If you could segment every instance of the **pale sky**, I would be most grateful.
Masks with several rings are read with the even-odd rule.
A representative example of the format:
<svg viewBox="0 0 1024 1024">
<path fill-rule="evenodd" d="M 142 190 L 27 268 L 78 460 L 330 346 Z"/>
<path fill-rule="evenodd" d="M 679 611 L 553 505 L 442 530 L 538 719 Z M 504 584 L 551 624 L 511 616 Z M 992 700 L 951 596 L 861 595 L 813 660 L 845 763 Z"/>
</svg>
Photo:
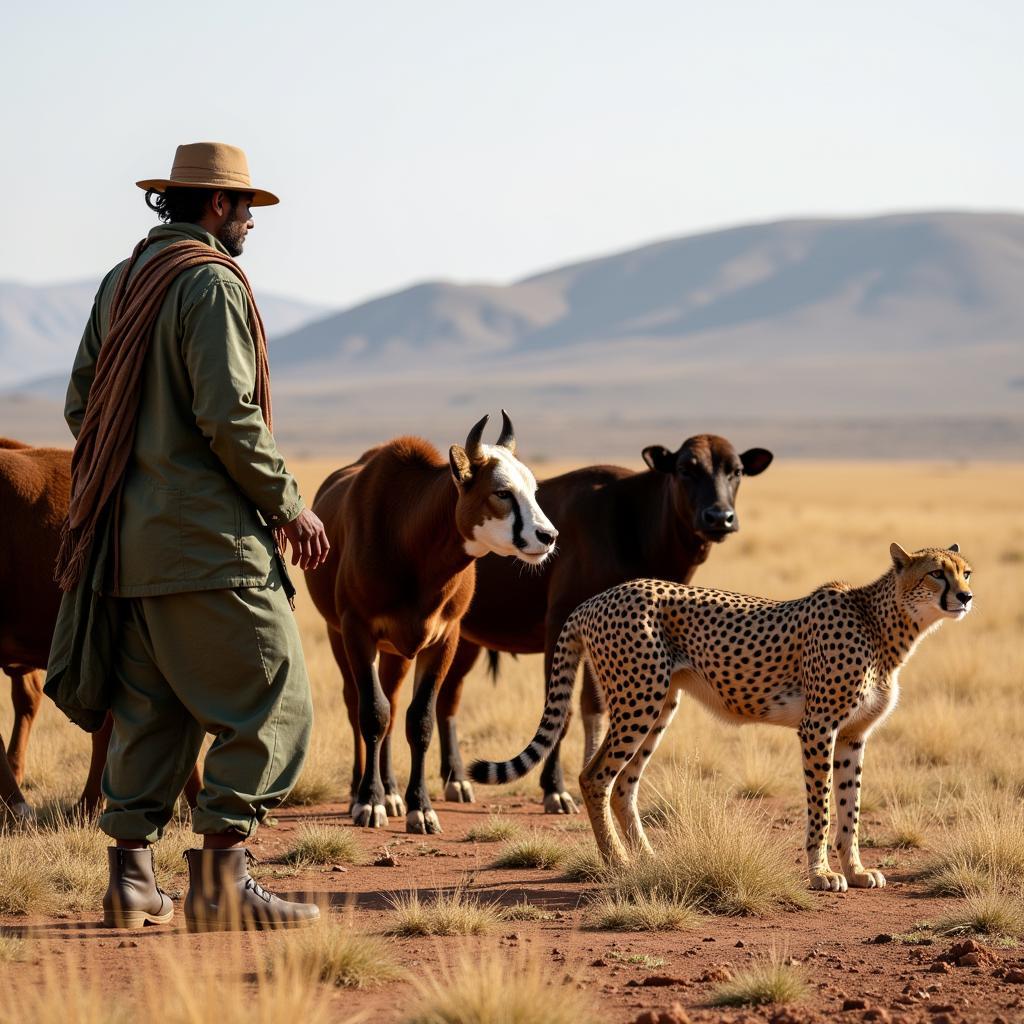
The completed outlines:
<svg viewBox="0 0 1024 1024">
<path fill-rule="evenodd" d="M 96 278 L 123 257 L 155 221 L 133 181 L 168 174 L 176 143 L 216 139 L 246 148 L 255 183 L 280 194 L 282 205 L 258 212 L 243 262 L 257 289 L 340 306 L 428 278 L 505 281 L 556 265 L 666 237 L 753 220 L 930 208 L 1024 209 L 1024 144 L 1022 134 L 1024 6 L 1014 0 L 863 0 L 859 3 L 650 0 L 516 0 L 378 0 L 360 3 L 261 2 L 71 3 L 7 4 L 0 22 L 0 279 L 36 283 Z"/>
</svg>

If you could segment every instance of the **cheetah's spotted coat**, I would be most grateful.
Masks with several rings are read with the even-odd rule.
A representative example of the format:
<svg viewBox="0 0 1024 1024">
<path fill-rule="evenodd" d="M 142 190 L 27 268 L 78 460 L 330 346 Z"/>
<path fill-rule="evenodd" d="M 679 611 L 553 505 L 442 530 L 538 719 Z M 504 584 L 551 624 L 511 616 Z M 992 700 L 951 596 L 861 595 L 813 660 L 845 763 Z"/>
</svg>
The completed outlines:
<svg viewBox="0 0 1024 1024">
<path fill-rule="evenodd" d="M 893 566 L 875 582 L 859 588 L 830 582 L 803 598 L 784 602 L 655 580 L 637 580 L 613 588 L 582 604 L 567 621 L 556 647 L 544 714 L 534 740 L 511 762 L 475 762 L 471 775 L 482 783 L 502 783 L 522 776 L 538 763 L 563 729 L 580 658 L 588 656 L 609 708 L 610 730 L 579 778 L 599 849 L 607 862 L 624 860 L 627 852 L 616 832 L 612 811 L 631 850 L 651 851 L 637 811 L 638 783 L 685 691 L 725 718 L 766 722 L 797 729 L 801 743 L 808 804 L 806 846 L 812 888 L 834 890 L 885 885 L 884 875 L 861 865 L 857 837 L 862 767 L 866 737 L 892 710 L 898 698 L 898 672 L 922 636 L 946 618 L 961 618 L 970 610 L 969 567 L 956 545 L 948 549 L 928 548 L 911 554 L 892 544 Z M 828 861 L 829 803 L 835 781 L 837 845 L 843 873 L 831 872 Z"/>
</svg>

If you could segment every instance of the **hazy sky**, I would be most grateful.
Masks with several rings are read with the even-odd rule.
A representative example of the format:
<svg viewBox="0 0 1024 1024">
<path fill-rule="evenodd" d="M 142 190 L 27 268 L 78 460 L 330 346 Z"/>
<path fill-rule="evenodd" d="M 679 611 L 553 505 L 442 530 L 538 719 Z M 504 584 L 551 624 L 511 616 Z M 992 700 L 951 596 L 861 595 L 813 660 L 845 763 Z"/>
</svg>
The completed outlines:
<svg viewBox="0 0 1024 1024">
<path fill-rule="evenodd" d="M 6 5 L 0 26 L 0 279 L 41 282 L 100 277 L 154 223 L 134 180 L 168 173 L 176 143 L 218 138 L 246 148 L 256 183 L 281 194 L 282 205 L 260 212 L 243 261 L 256 287 L 339 306 L 425 278 L 509 280 L 565 261 L 710 227 L 803 214 L 862 213 L 914 208 L 1024 208 L 1024 145 L 1021 128 L 1024 5 L 1011 0 L 812 2 L 533 0 L 378 0 L 361 3 L 179 1 L 155 6 L 123 2 L 41 2 Z"/>
</svg>

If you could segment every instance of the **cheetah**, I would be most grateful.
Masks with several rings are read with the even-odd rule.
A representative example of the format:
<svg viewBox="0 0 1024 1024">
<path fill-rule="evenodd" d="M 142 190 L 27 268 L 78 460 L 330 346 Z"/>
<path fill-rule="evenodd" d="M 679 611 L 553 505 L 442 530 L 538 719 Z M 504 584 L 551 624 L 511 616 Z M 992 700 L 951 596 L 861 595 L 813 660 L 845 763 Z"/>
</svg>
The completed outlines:
<svg viewBox="0 0 1024 1024">
<path fill-rule="evenodd" d="M 898 672 L 922 637 L 947 619 L 962 619 L 971 608 L 970 567 L 955 544 L 948 549 L 927 548 L 911 553 L 892 543 L 890 568 L 876 581 L 861 587 L 831 581 L 798 600 L 780 601 L 649 579 L 635 580 L 607 590 L 579 606 L 565 623 L 555 650 L 543 717 L 532 741 L 517 757 L 505 762 L 475 761 L 470 774 L 481 784 L 503 783 L 523 776 L 541 760 L 564 728 L 579 663 L 585 654 L 604 693 L 610 720 L 608 734 L 582 770 L 580 786 L 601 856 L 607 864 L 624 863 L 630 853 L 652 852 L 637 810 L 638 783 L 686 691 L 722 717 L 735 722 L 758 721 L 796 729 L 801 743 L 807 802 L 806 848 L 811 889 L 843 892 L 850 886 L 872 889 L 886 885 L 882 872 L 861 865 L 857 836 L 864 748 L 867 737 L 891 713 L 898 699 Z M 836 779 L 837 849 L 843 872 L 831 871 L 828 859 L 829 807 Z M 612 811 L 624 834 L 625 846 L 616 832 Z"/>
</svg>

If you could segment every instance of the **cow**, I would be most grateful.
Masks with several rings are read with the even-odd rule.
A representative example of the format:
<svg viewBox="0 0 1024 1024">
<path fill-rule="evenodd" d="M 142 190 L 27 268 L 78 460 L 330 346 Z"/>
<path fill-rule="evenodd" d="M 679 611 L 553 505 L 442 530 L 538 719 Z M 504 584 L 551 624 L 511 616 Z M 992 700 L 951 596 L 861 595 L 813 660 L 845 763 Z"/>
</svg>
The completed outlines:
<svg viewBox="0 0 1024 1024">
<path fill-rule="evenodd" d="M 61 593 L 53 579 L 53 567 L 59 542 L 60 529 L 67 512 L 70 488 L 71 451 L 57 448 L 34 448 L 16 440 L 0 438 L 0 520 L 3 524 L 3 536 L 0 540 L 0 669 L 10 677 L 15 718 L 6 758 L 0 757 L 0 799 L 19 819 L 29 819 L 32 813 L 20 787 L 24 777 L 29 736 L 42 700 L 43 672 L 46 665 Z"/>
<path fill-rule="evenodd" d="M 0 804 L 5 804 L 19 820 L 31 819 L 31 810 L 20 787 L 24 777 L 29 736 L 43 697 L 43 679 L 61 596 L 54 578 L 54 564 L 70 497 L 71 450 L 32 447 L 15 440 L 0 438 L 0 518 L 4 532 L 0 540 L 0 669 L 10 677 L 15 718 L 6 759 L 0 756 Z M 92 735 L 91 766 L 77 807 L 85 816 L 92 816 L 101 802 L 101 781 L 112 724 L 109 715 L 103 727 Z M 186 791 L 191 804 L 198 789 L 198 777 L 194 772 Z"/>
<path fill-rule="evenodd" d="M 320 487 L 312 507 L 324 523 L 332 548 L 325 564 L 305 574 L 311 599 L 327 624 L 331 647 L 343 679 L 345 701 L 354 740 L 351 816 L 359 826 L 387 827 L 389 815 L 405 814 L 408 833 L 439 833 L 442 827 L 431 805 L 425 781 L 425 759 L 431 737 L 437 689 L 448 670 L 458 642 L 459 623 L 473 595 L 477 559 L 489 552 L 535 567 L 542 566 L 554 549 L 557 532 L 536 501 L 536 479 L 517 457 L 514 427 L 503 409 L 503 427 L 495 447 L 481 443 L 486 416 L 471 428 L 464 446 L 451 445 L 446 461 L 431 444 L 417 437 L 401 437 L 364 453 L 358 461 L 334 472 Z M 413 756 L 404 804 L 392 768 L 390 741 L 400 683 L 415 659 L 415 690 L 406 720 L 406 734 Z"/>
<path fill-rule="evenodd" d="M 472 803 L 473 793 L 460 756 L 455 720 L 464 680 L 484 647 L 492 654 L 492 670 L 497 662 L 493 652 L 545 654 L 545 679 L 550 678 L 552 652 L 565 620 L 580 603 L 609 588 L 632 579 L 650 577 L 688 584 L 713 547 L 738 530 L 735 500 L 741 477 L 761 474 L 773 460 L 772 452 L 756 447 L 739 454 L 727 439 L 703 433 L 688 439 L 674 452 L 662 446 L 648 446 L 642 454 L 648 470 L 639 472 L 615 466 L 589 466 L 540 482 L 537 500 L 560 525 L 559 552 L 534 573 L 522 573 L 500 559 L 483 558 L 478 565 L 476 595 L 461 622 L 461 638 L 452 665 L 440 689 L 436 705 L 441 747 L 441 772 L 447 800 Z M 559 757 L 559 740 L 547 758 L 541 779 L 547 813 L 576 813 L 576 804 L 565 789 Z M 587 667 L 581 701 L 587 761 L 599 743 L 605 715 Z"/>
</svg>

